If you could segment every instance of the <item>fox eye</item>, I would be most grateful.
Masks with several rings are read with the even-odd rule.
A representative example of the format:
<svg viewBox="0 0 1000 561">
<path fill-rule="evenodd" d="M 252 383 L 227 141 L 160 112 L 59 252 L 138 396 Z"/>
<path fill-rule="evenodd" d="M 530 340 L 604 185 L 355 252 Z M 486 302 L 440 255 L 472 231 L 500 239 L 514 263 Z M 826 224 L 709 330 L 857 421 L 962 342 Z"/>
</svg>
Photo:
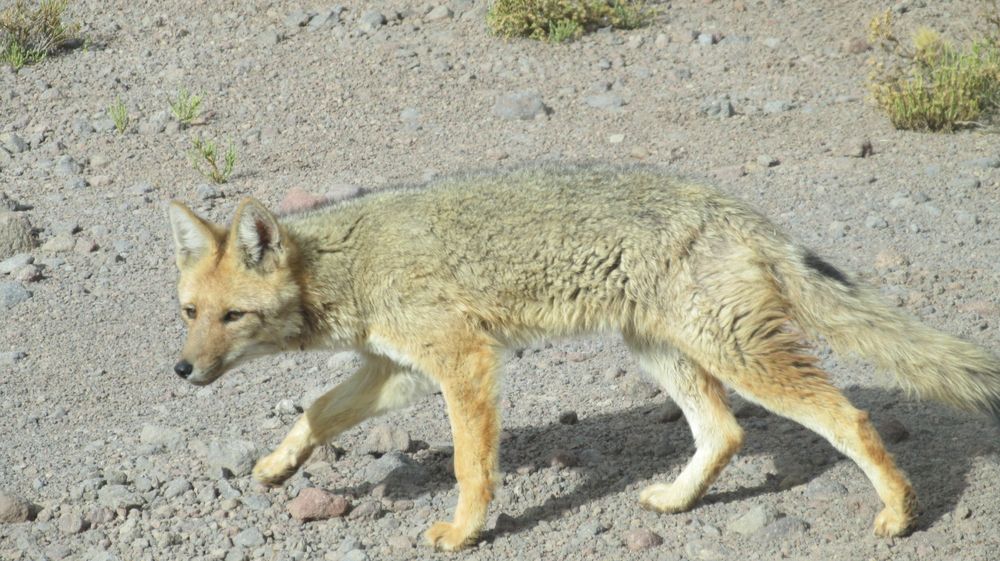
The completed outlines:
<svg viewBox="0 0 1000 561">
<path fill-rule="evenodd" d="M 195 306 L 187 306 L 183 308 L 184 315 L 189 319 L 193 320 L 196 319 L 197 313 Z"/>
<path fill-rule="evenodd" d="M 243 317 L 245 312 L 241 311 L 231 310 L 227 311 L 223 317 L 223 323 L 230 323 L 238 320 Z"/>
</svg>

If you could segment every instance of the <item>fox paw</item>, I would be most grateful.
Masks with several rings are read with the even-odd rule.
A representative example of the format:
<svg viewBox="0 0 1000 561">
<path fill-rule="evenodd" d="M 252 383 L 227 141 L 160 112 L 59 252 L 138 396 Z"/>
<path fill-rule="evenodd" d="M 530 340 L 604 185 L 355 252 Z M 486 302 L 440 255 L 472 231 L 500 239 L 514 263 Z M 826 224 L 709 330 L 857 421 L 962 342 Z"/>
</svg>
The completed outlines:
<svg viewBox="0 0 1000 561">
<path fill-rule="evenodd" d="M 904 535 L 909 530 L 912 519 L 909 515 L 890 508 L 886 507 L 876 516 L 874 524 L 874 533 L 881 537 L 894 537 Z"/>
<path fill-rule="evenodd" d="M 691 498 L 688 493 L 678 493 L 675 489 L 673 485 L 663 484 L 654 484 L 647 487 L 640 492 L 640 504 L 643 508 L 663 513 L 675 513 L 689 510 L 696 500 Z"/>
<path fill-rule="evenodd" d="M 428 543 L 436 549 L 446 551 L 456 551 L 462 549 L 475 539 L 475 535 L 453 524 L 446 522 L 440 521 L 433 524 L 427 531 L 425 535 Z"/>
<path fill-rule="evenodd" d="M 265 486 L 274 487 L 280 486 L 297 471 L 298 466 L 290 462 L 285 458 L 277 455 L 277 453 L 273 453 L 257 461 L 252 471 L 252 477 L 257 481 Z"/>
</svg>

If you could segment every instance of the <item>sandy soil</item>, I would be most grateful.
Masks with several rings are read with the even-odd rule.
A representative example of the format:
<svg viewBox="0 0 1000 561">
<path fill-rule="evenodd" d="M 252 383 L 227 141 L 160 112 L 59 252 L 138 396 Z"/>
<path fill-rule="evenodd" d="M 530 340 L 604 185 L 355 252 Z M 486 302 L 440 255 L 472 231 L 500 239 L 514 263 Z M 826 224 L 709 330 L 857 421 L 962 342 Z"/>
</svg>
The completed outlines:
<svg viewBox="0 0 1000 561">
<path fill-rule="evenodd" d="M 35 521 L 0 525 L 0 558 L 109 560 L 384 559 L 432 558 L 420 535 L 431 521 L 448 516 L 455 501 L 446 416 L 440 396 L 352 430 L 280 490 L 264 490 L 244 473 L 249 458 L 276 445 L 302 405 L 348 374 L 357 363 L 350 355 L 298 354 L 259 360 L 203 390 L 184 385 L 171 371 L 183 337 L 174 291 L 176 273 L 164 202 L 181 198 L 218 221 L 227 221 L 239 198 L 252 195 L 275 207 L 292 187 L 319 194 L 378 188 L 473 168 L 496 168 L 541 160 L 643 162 L 704 180 L 746 199 L 835 264 L 856 272 L 931 325 L 1000 349 L 1000 142 L 986 132 L 932 135 L 896 131 L 865 98 L 866 52 L 854 52 L 870 17 L 889 3 L 843 2 L 668 2 L 653 25 L 637 31 L 596 33 L 568 46 L 497 40 L 484 32 L 485 3 L 344 2 L 343 7 L 268 2 L 137 2 L 74 1 L 72 18 L 82 23 L 90 45 L 19 72 L 0 72 L 0 187 L 37 229 L 32 268 L 0 273 L 0 292 L 33 296 L 0 310 L 0 490 L 38 505 Z M 638 489 L 675 476 L 694 449 L 690 434 L 613 336 L 528 347 L 509 363 L 504 394 L 503 482 L 484 539 L 465 556 L 471 559 L 996 559 L 999 544 L 997 430 L 985 419 L 906 399 L 865 365 L 824 353 L 824 364 L 855 403 L 868 409 L 921 498 L 921 516 L 913 536 L 883 541 L 870 533 L 879 502 L 861 471 L 814 433 L 737 401 L 748 444 L 696 509 L 679 515 L 657 515 L 638 508 Z M 231 140 L 240 154 L 233 179 L 213 193 L 186 160 L 192 135 Z M 289 500 L 311 485 L 347 496 L 354 509 L 346 517 L 302 524 L 288 514 Z M 901 22 L 960 29 L 972 22 L 974 2 L 905 2 Z M 167 100 L 181 88 L 204 94 L 205 122 L 183 130 L 169 117 Z M 364 450 L 380 423 L 407 434 L 411 445 L 379 457 Z M 506 119 L 499 98 L 526 92 L 546 106 L 528 119 Z M 109 130 L 105 109 L 119 97 L 136 119 L 125 135 Z M 779 521 L 745 528 L 732 522 L 747 513 Z M 383 14 L 387 24 L 363 32 L 370 9 Z M 299 11 L 320 16 L 301 28 Z M 571 410 L 579 417 L 574 425 L 559 420 Z M 867 140 L 874 153 L 853 158 Z M 701 45 L 698 32 L 722 39 Z"/>
</svg>

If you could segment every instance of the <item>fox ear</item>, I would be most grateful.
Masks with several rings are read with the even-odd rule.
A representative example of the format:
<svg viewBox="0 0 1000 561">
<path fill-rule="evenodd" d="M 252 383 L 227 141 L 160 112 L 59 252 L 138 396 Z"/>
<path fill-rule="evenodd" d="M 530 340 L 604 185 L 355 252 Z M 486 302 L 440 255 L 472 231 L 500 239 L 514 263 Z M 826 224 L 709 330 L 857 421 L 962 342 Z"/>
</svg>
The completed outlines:
<svg viewBox="0 0 1000 561">
<path fill-rule="evenodd" d="M 237 210 L 230 235 L 230 243 L 234 245 L 235 255 L 240 255 L 247 268 L 264 271 L 280 265 L 284 262 L 286 246 L 282 230 L 273 214 L 257 201 L 249 198 L 243 201 Z"/>
<path fill-rule="evenodd" d="M 204 255 L 216 250 L 218 244 L 215 229 L 211 224 L 200 217 L 183 204 L 174 200 L 169 206 L 169 214 L 176 250 L 176 260 L 178 268 L 183 269 L 198 260 Z"/>
</svg>

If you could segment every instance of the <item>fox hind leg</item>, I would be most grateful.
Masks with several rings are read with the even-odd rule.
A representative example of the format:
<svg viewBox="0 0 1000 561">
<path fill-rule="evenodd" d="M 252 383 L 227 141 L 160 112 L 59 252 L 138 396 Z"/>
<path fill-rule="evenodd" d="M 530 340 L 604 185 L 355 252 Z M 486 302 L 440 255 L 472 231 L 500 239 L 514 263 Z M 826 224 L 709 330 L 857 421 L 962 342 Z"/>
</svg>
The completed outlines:
<svg viewBox="0 0 1000 561">
<path fill-rule="evenodd" d="M 659 383 L 682 410 L 694 437 L 697 452 L 671 484 L 656 483 L 647 487 L 640 492 L 640 504 L 645 508 L 661 512 L 678 512 L 690 509 L 713 482 L 742 444 L 743 433 L 728 405 L 724 388 L 714 377 L 676 349 L 663 343 L 645 343 L 627 337 L 628 343 L 642 368 Z"/>
</svg>

